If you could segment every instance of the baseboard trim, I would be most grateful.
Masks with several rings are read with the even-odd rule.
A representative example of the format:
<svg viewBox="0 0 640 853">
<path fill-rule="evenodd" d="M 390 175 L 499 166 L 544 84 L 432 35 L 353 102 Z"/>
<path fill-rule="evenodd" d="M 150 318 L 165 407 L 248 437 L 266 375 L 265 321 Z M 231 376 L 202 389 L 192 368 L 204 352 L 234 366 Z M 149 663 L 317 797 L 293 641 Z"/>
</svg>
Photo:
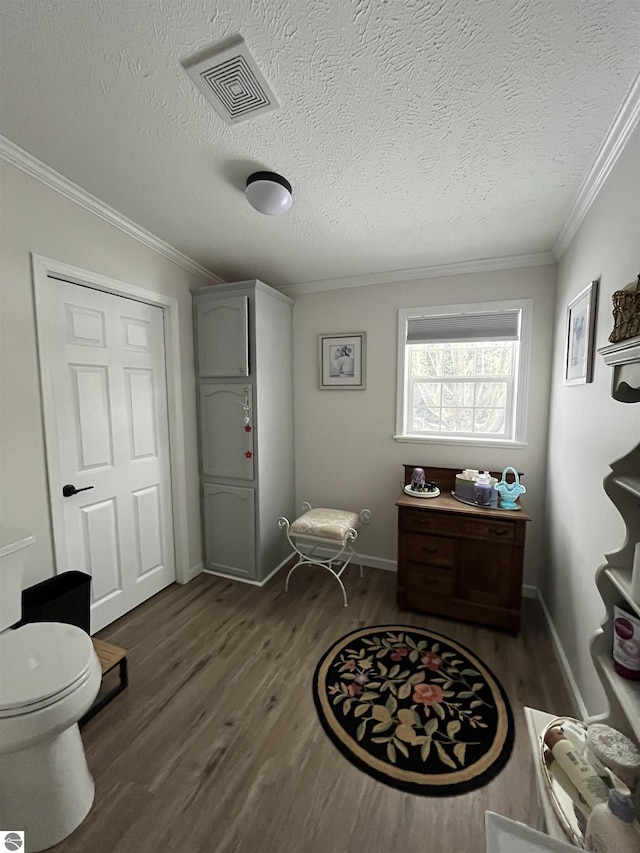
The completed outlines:
<svg viewBox="0 0 640 853">
<path fill-rule="evenodd" d="M 288 555 L 280 564 L 275 567 L 269 575 L 258 584 L 261 587 L 267 584 L 289 561 L 292 555 Z"/>
<path fill-rule="evenodd" d="M 211 575 L 225 579 L 235 581 L 257 587 L 264 587 L 289 561 L 292 555 L 288 555 L 285 559 L 272 570 L 267 577 L 260 581 L 248 578 L 245 578 L 217 571 L 212 570 L 208 568 L 203 568 L 202 573 Z"/>
<path fill-rule="evenodd" d="M 190 567 L 187 574 L 187 583 L 203 572 L 204 568 L 203 563 L 199 563 Z"/>
<path fill-rule="evenodd" d="M 537 589 L 537 597 L 542 609 L 548 627 L 555 653 L 561 666 L 561 670 L 568 690 L 576 710 L 576 718 L 586 720 L 589 716 L 586 706 L 574 677 L 567 657 L 541 591 Z"/>
<path fill-rule="evenodd" d="M 228 580 L 234 581 L 253 586 L 259 587 L 263 585 L 262 582 L 217 571 L 212 570 L 208 568 L 204 568 L 202 573 Z"/>
<path fill-rule="evenodd" d="M 363 567 L 375 568 L 393 572 L 397 572 L 397 561 L 384 558 L 380 558 L 363 554 L 357 552 L 358 556 L 354 560 L 357 564 L 361 559 Z M 317 551 L 318 556 L 326 559 L 336 552 L 320 546 Z"/>
</svg>

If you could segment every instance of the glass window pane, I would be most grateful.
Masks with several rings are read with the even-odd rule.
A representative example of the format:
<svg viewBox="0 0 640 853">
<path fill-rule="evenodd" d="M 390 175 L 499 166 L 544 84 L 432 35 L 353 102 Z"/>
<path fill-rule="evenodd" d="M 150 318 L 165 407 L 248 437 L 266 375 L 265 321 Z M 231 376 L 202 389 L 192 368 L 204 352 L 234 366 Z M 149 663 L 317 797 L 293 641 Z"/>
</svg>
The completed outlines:
<svg viewBox="0 0 640 853">
<path fill-rule="evenodd" d="M 477 384 L 476 401 L 476 405 L 486 407 L 505 407 L 507 398 L 507 382 L 480 382 Z"/>
<path fill-rule="evenodd" d="M 440 407 L 430 407 L 424 406 L 418 410 L 414 410 L 412 423 L 414 431 L 438 432 L 441 428 Z"/>
<path fill-rule="evenodd" d="M 441 348 L 425 345 L 415 345 L 411 347 L 411 375 L 416 378 L 419 377 L 436 377 L 442 375 L 442 369 L 443 353 Z"/>
<path fill-rule="evenodd" d="M 451 366 L 448 375 L 457 376 L 471 376 L 475 374 L 476 370 L 476 355 L 475 346 L 468 344 L 449 344 L 450 362 Z"/>
<path fill-rule="evenodd" d="M 480 345 L 477 355 L 477 375 L 505 376 L 509 376 L 513 373 L 514 355 L 514 350 L 515 344 L 512 342 L 494 342 Z"/>
<path fill-rule="evenodd" d="M 434 383 L 416 382 L 413 387 L 413 394 L 411 414 L 413 429 L 417 431 L 426 431 L 439 430 L 439 412 L 441 392 L 441 383 Z"/>
<path fill-rule="evenodd" d="M 471 432 L 473 425 L 473 409 L 469 408 L 442 408 L 441 412 L 442 424 L 442 429 L 451 432 Z"/>
<path fill-rule="evenodd" d="M 454 407 L 467 406 L 472 406 L 474 401 L 474 383 L 462 382 L 456 382 L 452 383 L 443 383 L 442 389 L 442 405 Z"/>
<path fill-rule="evenodd" d="M 504 409 L 496 408 L 480 408 L 476 410 L 475 416 L 474 431 L 481 433 L 498 435 L 504 434 L 506 419 Z"/>
<path fill-rule="evenodd" d="M 442 383 L 415 382 L 414 389 L 413 403 L 414 409 L 418 406 L 424 405 L 439 406 L 440 402 Z"/>
</svg>

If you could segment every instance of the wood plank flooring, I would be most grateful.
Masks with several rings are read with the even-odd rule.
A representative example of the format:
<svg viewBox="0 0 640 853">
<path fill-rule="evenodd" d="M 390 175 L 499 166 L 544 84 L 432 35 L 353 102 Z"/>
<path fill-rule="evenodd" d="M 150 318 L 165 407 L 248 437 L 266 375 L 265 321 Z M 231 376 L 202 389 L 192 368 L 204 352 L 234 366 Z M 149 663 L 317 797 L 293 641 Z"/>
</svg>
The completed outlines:
<svg viewBox="0 0 640 853">
<path fill-rule="evenodd" d="M 362 580 L 353 566 L 344 575 L 351 606 L 343 608 L 339 587 L 324 571 L 297 571 L 286 594 L 282 571 L 263 590 L 203 574 L 184 587 L 173 585 L 100 633 L 100 638 L 128 649 L 130 686 L 82 729 L 88 762 L 96 782 L 96 801 L 86 821 L 67 839 L 53 849 L 58 853 L 109 853 L 113 851 L 207 853 L 485 853 L 484 812 L 487 808 L 532 824 L 536 810 L 523 705 L 531 705 L 556 714 L 574 714 L 538 603 L 525 599 L 520 637 L 427 615 L 400 611 L 395 604 L 395 573 L 366 568 Z M 310 684 L 317 660 L 335 639 L 358 627 L 392 622 L 428 626 L 469 646 L 491 667 L 509 694 L 516 721 L 516 743 L 509 764 L 490 784 L 475 792 L 451 798 L 428 798 L 407 794 L 381 784 L 353 767 L 333 746 L 317 721 Z"/>
</svg>

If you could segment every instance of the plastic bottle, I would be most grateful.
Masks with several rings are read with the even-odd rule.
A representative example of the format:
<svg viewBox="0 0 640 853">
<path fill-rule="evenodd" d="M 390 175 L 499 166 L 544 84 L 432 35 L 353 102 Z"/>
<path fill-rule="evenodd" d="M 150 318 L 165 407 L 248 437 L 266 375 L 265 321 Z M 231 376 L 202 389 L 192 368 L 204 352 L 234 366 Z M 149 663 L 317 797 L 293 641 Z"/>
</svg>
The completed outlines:
<svg viewBox="0 0 640 853">
<path fill-rule="evenodd" d="M 544 760 L 550 775 L 558 784 L 570 798 L 574 807 L 574 812 L 579 828 L 583 835 L 585 835 L 588 816 L 591 814 L 591 809 L 580 795 L 577 789 L 560 766 L 549 749 L 547 747 L 544 751 Z"/>
<path fill-rule="evenodd" d="M 599 804 L 594 807 L 588 819 L 585 840 L 587 849 L 599 853 L 637 853 L 640 849 L 640 827 L 634 817 L 634 808 L 632 798 L 615 789 L 610 789 L 608 802 Z"/>
<path fill-rule="evenodd" d="M 580 752 L 565 735 L 560 728 L 553 727 L 547 730 L 545 737 L 545 744 L 551 751 L 554 758 L 577 789 L 580 795 L 593 810 L 597 804 L 608 803 L 609 790 L 595 768 L 582 756 Z"/>
</svg>

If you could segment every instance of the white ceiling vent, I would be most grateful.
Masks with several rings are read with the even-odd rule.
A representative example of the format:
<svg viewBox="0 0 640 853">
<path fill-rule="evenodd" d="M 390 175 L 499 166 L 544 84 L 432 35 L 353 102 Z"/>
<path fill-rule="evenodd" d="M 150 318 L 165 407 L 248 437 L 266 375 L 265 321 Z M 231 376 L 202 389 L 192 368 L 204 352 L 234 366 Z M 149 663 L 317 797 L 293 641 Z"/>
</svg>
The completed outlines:
<svg viewBox="0 0 640 853">
<path fill-rule="evenodd" d="M 271 111 L 279 106 L 274 94 L 259 69 L 242 38 L 237 36 L 230 42 L 210 48 L 194 57 L 183 62 L 184 68 L 219 114 L 227 123 L 232 125 Z"/>
</svg>

